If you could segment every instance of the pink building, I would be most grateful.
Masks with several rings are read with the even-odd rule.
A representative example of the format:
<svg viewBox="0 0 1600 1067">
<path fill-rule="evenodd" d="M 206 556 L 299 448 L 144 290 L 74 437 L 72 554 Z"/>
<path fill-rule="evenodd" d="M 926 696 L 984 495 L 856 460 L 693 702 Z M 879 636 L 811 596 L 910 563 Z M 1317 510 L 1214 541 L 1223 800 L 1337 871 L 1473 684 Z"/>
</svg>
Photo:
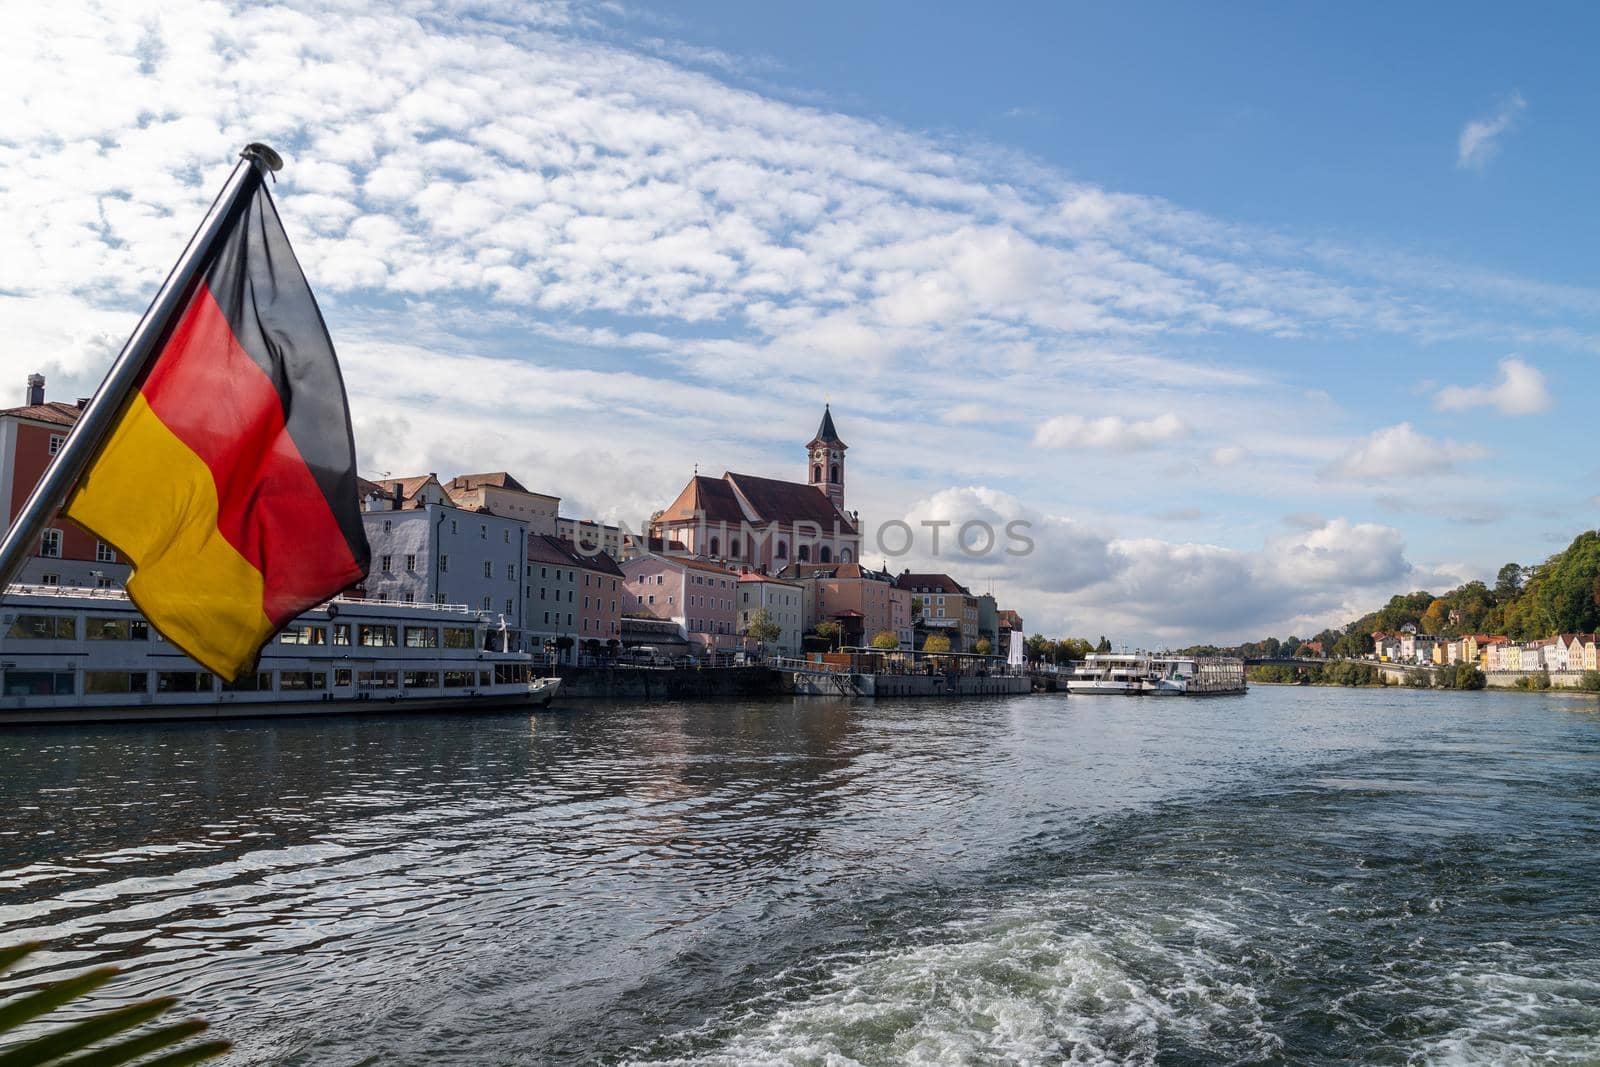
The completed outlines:
<svg viewBox="0 0 1600 1067">
<path fill-rule="evenodd" d="M 744 649 L 745 643 L 737 628 L 738 573 L 710 560 L 651 552 L 635 555 L 621 565 L 625 598 L 624 610 L 676 623 L 689 641 L 706 653 L 717 651 L 728 652 Z"/>
<path fill-rule="evenodd" d="M 828 565 L 796 563 L 780 572 L 782 577 L 798 582 L 807 589 L 808 629 L 823 621 L 836 621 L 843 627 L 843 644 L 861 646 L 868 645 L 876 635 L 885 631 L 894 634 L 904 648 L 913 648 L 912 592 L 897 587 L 895 576 L 854 563 Z"/>
</svg>

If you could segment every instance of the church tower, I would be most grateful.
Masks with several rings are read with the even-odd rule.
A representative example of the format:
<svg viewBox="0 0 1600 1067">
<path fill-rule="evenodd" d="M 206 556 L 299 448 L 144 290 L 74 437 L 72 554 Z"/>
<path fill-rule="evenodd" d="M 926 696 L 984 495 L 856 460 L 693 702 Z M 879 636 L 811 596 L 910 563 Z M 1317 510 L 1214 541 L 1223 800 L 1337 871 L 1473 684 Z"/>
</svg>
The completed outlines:
<svg viewBox="0 0 1600 1067">
<path fill-rule="evenodd" d="M 829 408 L 827 404 L 817 433 L 807 446 L 809 463 L 808 483 L 826 495 L 840 512 L 844 512 L 844 464 L 847 445 L 838 437 Z"/>
</svg>

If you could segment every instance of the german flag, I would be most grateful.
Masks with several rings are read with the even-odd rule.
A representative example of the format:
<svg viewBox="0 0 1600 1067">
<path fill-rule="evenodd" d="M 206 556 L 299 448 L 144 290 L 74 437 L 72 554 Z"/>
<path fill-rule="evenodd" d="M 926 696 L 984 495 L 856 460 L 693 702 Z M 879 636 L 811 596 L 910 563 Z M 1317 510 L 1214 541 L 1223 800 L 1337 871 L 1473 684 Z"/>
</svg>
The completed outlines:
<svg viewBox="0 0 1600 1067">
<path fill-rule="evenodd" d="M 263 645 L 298 614 L 365 578 L 371 556 L 359 514 L 353 441 L 343 382 L 325 325 L 260 174 L 253 165 L 187 295 L 160 330 L 159 344 L 66 506 L 64 513 L 122 553 L 133 567 L 128 594 L 158 631 L 204 666 L 230 681 L 253 667 Z"/>
</svg>

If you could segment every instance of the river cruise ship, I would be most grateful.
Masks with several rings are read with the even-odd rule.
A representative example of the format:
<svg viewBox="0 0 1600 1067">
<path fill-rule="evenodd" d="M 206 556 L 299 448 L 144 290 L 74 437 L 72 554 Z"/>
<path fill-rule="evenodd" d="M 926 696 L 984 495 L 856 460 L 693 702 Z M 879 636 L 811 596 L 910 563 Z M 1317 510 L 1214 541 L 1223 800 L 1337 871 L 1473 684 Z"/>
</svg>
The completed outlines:
<svg viewBox="0 0 1600 1067">
<path fill-rule="evenodd" d="M 1066 688 L 1070 694 L 1103 695 L 1204 695 L 1245 692 L 1246 684 L 1243 660 L 1235 657 L 1213 657 L 1175 656 L 1142 652 L 1128 653 L 1092 653 L 1066 678 Z"/>
<path fill-rule="evenodd" d="M 149 624 L 120 589 L 12 585 L 0 601 L 0 724 L 219 718 L 390 710 L 428 710 L 547 705 L 559 689 L 559 679 L 536 677 L 531 655 L 517 650 L 498 617 L 474 612 L 462 605 L 430 605 L 337 598 L 300 616 L 265 647 L 255 672 L 226 685 L 164 639 Z"/>
</svg>

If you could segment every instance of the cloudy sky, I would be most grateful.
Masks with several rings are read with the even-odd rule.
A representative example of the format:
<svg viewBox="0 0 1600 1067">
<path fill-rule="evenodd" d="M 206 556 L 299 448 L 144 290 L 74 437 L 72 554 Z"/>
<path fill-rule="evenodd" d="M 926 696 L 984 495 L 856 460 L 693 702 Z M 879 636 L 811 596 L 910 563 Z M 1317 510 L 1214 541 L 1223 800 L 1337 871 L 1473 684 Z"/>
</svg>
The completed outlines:
<svg viewBox="0 0 1600 1067">
<path fill-rule="evenodd" d="M 1247 6 L 1050 5 L 939 12 L 921 4 L 568 4 L 327 1 L 273 7 L 170 1 L 19 7 L 0 43 L 1 371 L 15 386 L 40 369 L 57 399 L 91 390 L 247 140 L 269 141 L 288 160 L 274 194 L 340 349 L 365 475 L 509 469 L 575 514 L 635 522 L 669 500 L 694 467 L 803 478 L 803 448 L 828 400 L 850 449 L 848 502 L 871 528 L 885 519 L 1031 521 L 1036 548 L 1028 557 L 947 555 L 940 566 L 1021 609 L 1031 629 L 1158 644 L 1313 630 L 1365 610 L 1395 590 L 1443 586 L 1547 555 L 1596 520 L 1597 467 L 1589 421 L 1600 345 L 1600 214 L 1594 211 L 1595 16 L 1578 7 L 1542 9 L 1540 27 L 1487 6 L 1396 12 Z"/>
</svg>

